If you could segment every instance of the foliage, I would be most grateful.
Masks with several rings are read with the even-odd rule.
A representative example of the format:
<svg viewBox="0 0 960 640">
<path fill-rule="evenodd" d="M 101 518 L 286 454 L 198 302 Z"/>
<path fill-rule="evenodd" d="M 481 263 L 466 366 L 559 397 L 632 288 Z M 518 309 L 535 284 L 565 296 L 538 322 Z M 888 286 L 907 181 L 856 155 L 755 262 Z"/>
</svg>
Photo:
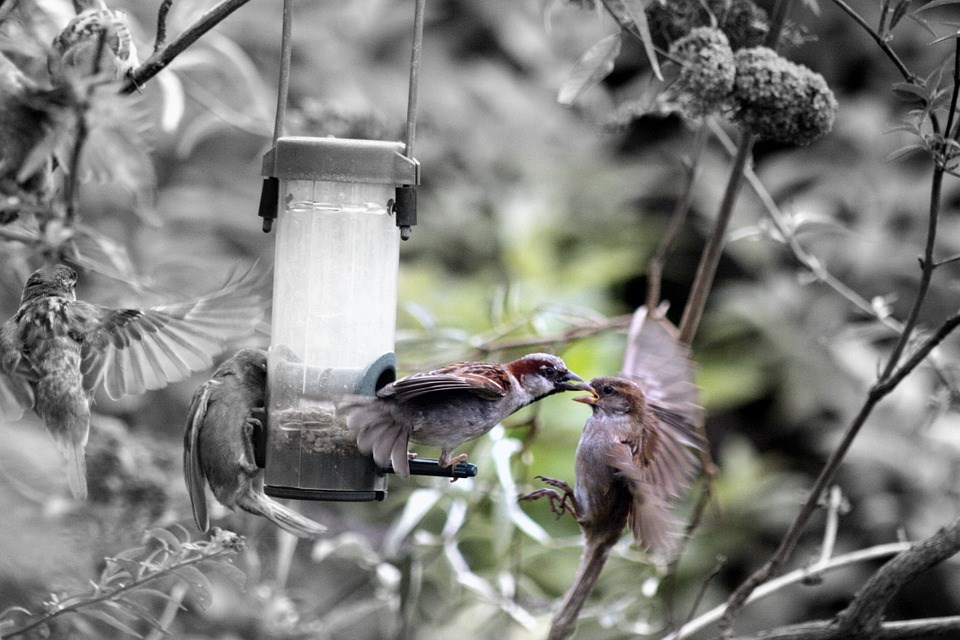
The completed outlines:
<svg viewBox="0 0 960 640">
<path fill-rule="evenodd" d="M 839 103 L 832 132 L 807 148 L 763 141 L 754 146 L 703 320 L 693 342 L 716 473 L 712 501 L 673 575 L 624 543 L 616 548 L 580 623 L 580 638 L 662 637 L 691 611 L 719 607 L 743 579 L 775 551 L 823 466 L 910 324 L 898 363 L 906 362 L 956 309 L 958 239 L 953 39 L 936 42 L 951 8 L 897 0 L 864 7 L 869 32 L 837 1 L 790 13 L 779 60 L 820 73 Z M 676 323 L 730 176 L 739 132 L 729 120 L 683 120 L 668 87 L 681 71 L 663 52 L 697 26 L 721 28 L 735 51 L 763 45 L 771 28 L 772 2 L 474 2 L 439 0 L 428 4 L 417 155 L 423 167 L 420 224 L 402 252 L 398 354 L 404 373 L 458 358 L 506 358 L 526 349 L 556 349 L 584 378 L 619 370 L 630 312 L 645 301 L 647 267 L 692 176 L 690 211 L 665 265 L 662 292 Z M 237 556 L 247 589 L 201 567 L 211 604 L 203 609 L 182 580 L 183 613 L 149 591 L 132 605 L 87 606 L 149 638 L 156 620 L 177 638 L 544 637 L 554 603 L 570 583 L 580 551 L 577 527 L 542 505 L 515 502 L 539 474 L 573 480 L 572 457 L 586 409 L 557 396 L 519 415 L 467 450 L 481 473 L 471 481 L 391 480 L 389 496 L 380 504 L 302 503 L 298 507 L 333 530 L 328 540 L 296 547 L 252 517 L 216 510 L 213 519 L 244 534 L 249 544 Z M 81 283 L 83 298 L 117 306 L 143 306 L 171 291 L 208 291 L 237 261 L 272 260 L 272 237 L 262 235 L 255 214 L 262 152 L 271 144 L 280 26 L 278 3 L 246 3 L 121 102 L 112 81 L 71 80 L 68 87 L 85 102 L 90 162 L 103 154 L 120 173 L 78 172 L 74 223 L 64 225 L 69 202 L 62 187 L 37 200 L 5 190 L 0 207 L 0 303 L 7 317 L 15 311 L 24 276 L 46 259 L 73 259 L 92 271 Z M 36 604 L 57 592 L 60 606 L 116 591 L 140 569 L 114 561 L 146 531 L 191 521 L 179 461 L 185 411 L 199 378 L 121 402 L 97 397 L 90 441 L 91 500 L 82 506 L 64 500 L 55 451 L 36 420 L 4 425 L 0 459 L 0 608 L 23 607 L 45 616 Z M 823 547 L 842 557 L 905 537 L 920 540 L 957 516 L 954 483 L 960 461 L 956 387 L 957 337 L 950 335 L 874 409 L 834 478 L 851 510 L 816 505 L 785 570 L 824 565 Z M 297 3 L 288 134 L 402 136 L 413 4 L 364 0 L 344 3 Z M 829 617 L 843 608 L 879 565 L 876 557 L 825 573 L 819 585 L 790 584 L 740 613 L 738 628 L 749 630 Z M 73 12 L 66 0 L 18 0 L 15 20 L 11 2 L 0 3 L 0 47 L 25 75 L 51 89 L 44 50 Z M 902 594 L 885 609 L 890 620 L 952 614 L 960 603 L 955 566 L 944 562 L 923 575 L 925 598 Z M 944 170 L 933 260 L 921 307 L 913 312 L 921 275 L 916 258 L 927 242 L 932 173 Z M 151 55 L 158 3 L 123 2 L 142 59 Z M 212 0 L 175 0 L 166 18 L 168 42 L 205 15 Z M 83 638 L 127 633 L 78 613 L 50 622 Z M 171 567 L 180 553 L 154 537 L 146 546 Z M 171 533 L 195 558 L 204 544 Z M 169 571 L 157 581 L 174 597 L 178 578 Z M 27 614 L 10 608 L 6 620 L 24 625 Z M 683 519 L 694 511 L 696 495 L 678 508 Z M 651 48 L 661 63 L 662 82 L 650 67 Z M 832 541 L 824 533 L 831 517 L 839 521 Z M 75 129 L 77 111 L 70 110 L 65 127 Z M 727 561 L 711 581 L 719 554 Z"/>
</svg>

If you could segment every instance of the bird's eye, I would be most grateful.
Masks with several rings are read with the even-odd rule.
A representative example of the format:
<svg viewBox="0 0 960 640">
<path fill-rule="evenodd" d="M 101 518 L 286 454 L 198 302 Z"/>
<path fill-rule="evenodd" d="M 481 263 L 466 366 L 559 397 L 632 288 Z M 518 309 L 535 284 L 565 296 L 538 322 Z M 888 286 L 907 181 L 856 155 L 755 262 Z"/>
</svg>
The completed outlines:
<svg viewBox="0 0 960 640">
<path fill-rule="evenodd" d="M 604 385 L 601 390 L 602 395 L 608 395 L 612 393 L 613 393 L 614 389 L 611 385 Z"/>
<path fill-rule="evenodd" d="M 541 369 L 542 373 L 547 377 L 551 377 L 555 375 L 556 371 L 555 367 L 548 365 L 544 365 Z"/>
</svg>

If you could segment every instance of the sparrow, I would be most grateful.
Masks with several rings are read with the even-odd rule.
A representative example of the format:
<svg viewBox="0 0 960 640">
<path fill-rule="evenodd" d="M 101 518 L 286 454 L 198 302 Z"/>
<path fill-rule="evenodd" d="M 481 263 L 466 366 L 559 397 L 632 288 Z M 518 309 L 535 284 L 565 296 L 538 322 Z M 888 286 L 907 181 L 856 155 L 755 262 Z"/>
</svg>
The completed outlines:
<svg viewBox="0 0 960 640">
<path fill-rule="evenodd" d="M 587 389 L 582 379 L 569 370 L 560 358 L 551 354 L 534 353 L 505 364 L 474 362 L 461 362 L 402 378 L 381 388 L 374 397 L 354 398 L 341 402 L 338 408 L 346 418 L 347 426 L 357 433 L 357 446 L 362 453 L 372 453 L 375 463 L 382 468 L 391 468 L 402 477 L 409 476 L 408 445 L 410 441 L 441 448 L 438 464 L 447 467 L 467 460 L 466 453 L 451 457 L 454 450 L 464 443 L 482 436 L 509 415 L 538 400 L 561 391 Z"/>
<path fill-rule="evenodd" d="M 74 8 L 77 14 L 54 39 L 52 46 L 64 68 L 75 71 L 81 76 L 105 73 L 117 80 L 124 78 L 139 64 L 138 52 L 130 31 L 127 15 L 123 11 L 110 10 L 103 0 L 73 0 Z M 57 58 L 50 60 L 52 72 L 57 63 Z M 98 50 L 101 56 L 97 60 Z"/>
<path fill-rule="evenodd" d="M 206 505 L 205 485 L 209 485 L 217 501 L 231 509 L 239 508 L 268 519 L 278 526 L 301 538 L 317 538 L 325 531 L 326 527 L 310 520 L 265 495 L 263 488 L 263 472 L 255 462 L 253 439 L 255 430 L 263 428 L 258 416 L 265 403 L 267 368 L 267 352 L 261 349 L 246 348 L 239 351 L 219 366 L 212 377 L 197 390 L 190 406 L 184 438 L 183 467 L 195 521 L 202 533 L 210 529 Z"/>
<path fill-rule="evenodd" d="M 262 318 L 266 304 L 263 299 L 264 274 L 252 270 L 229 280 L 221 290 L 192 301 L 157 306 L 149 309 L 111 309 L 75 299 L 76 272 L 66 265 L 40 268 L 28 277 L 17 313 L 0 326 L 0 420 L 17 420 L 29 408 L 39 415 L 66 458 L 68 483 L 75 498 L 85 499 L 87 493 L 84 450 L 89 433 L 91 396 L 101 386 L 111 399 L 160 388 L 209 367 L 226 342 L 251 334 Z"/>
<path fill-rule="evenodd" d="M 678 541 L 672 501 L 683 494 L 692 480 L 699 460 L 692 451 L 700 448 L 700 439 L 693 423 L 689 421 L 689 407 L 665 406 L 651 400 L 637 381 L 621 377 L 599 377 L 590 381 L 594 394 L 573 398 L 592 407 L 592 415 L 586 422 L 575 455 L 575 485 L 573 491 L 564 481 L 541 477 L 544 481 L 560 490 L 544 489 L 522 497 L 527 500 L 547 496 L 558 515 L 567 510 L 573 514 L 584 533 L 585 544 L 577 574 L 553 621 L 549 640 L 559 640 L 573 634 L 579 612 L 586 601 L 612 548 L 628 525 L 637 544 L 649 552 L 669 555 Z"/>
</svg>

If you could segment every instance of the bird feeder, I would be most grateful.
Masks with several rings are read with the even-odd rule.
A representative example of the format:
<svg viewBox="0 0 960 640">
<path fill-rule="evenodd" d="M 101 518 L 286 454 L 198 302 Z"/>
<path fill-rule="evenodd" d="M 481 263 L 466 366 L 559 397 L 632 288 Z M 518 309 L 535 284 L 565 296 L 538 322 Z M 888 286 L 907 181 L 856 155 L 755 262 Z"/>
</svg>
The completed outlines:
<svg viewBox="0 0 960 640">
<path fill-rule="evenodd" d="M 271 342 L 269 350 L 266 433 L 257 441 L 259 463 L 264 467 L 264 492 L 275 497 L 316 500 L 367 501 L 384 499 L 387 487 L 385 470 L 377 468 L 371 456 L 358 452 L 355 436 L 336 413 L 336 399 L 349 395 L 371 395 L 396 378 L 394 347 L 400 238 L 407 239 L 416 220 L 416 186 L 419 182 L 419 163 L 412 158 L 414 112 L 424 0 L 418 0 L 406 142 L 280 136 L 290 59 L 290 0 L 284 2 L 284 40 L 274 146 L 263 159 L 264 182 L 260 211 L 265 232 L 277 222 Z M 454 470 L 440 469 L 433 460 L 415 460 L 410 473 L 424 475 L 475 475 L 475 467 L 466 465 Z"/>
</svg>

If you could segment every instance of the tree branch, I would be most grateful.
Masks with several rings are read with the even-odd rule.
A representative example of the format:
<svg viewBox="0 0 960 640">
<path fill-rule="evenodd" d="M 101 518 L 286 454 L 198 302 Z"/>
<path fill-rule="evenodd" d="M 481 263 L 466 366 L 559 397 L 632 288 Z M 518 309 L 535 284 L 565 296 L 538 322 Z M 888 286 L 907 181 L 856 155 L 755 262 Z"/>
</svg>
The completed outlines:
<svg viewBox="0 0 960 640">
<path fill-rule="evenodd" d="M 960 633 L 960 616 L 946 617 L 884 623 L 869 635 L 870 640 L 921 640 L 952 639 L 957 638 Z M 747 636 L 738 637 L 734 640 L 848 640 L 852 637 L 838 630 L 832 621 L 817 621 L 783 627 Z"/>
<path fill-rule="evenodd" d="M 936 533 L 896 556 L 875 573 L 861 589 L 847 608 L 837 616 L 837 624 L 842 632 L 854 637 L 863 634 L 872 635 L 880 625 L 884 611 L 891 600 L 904 584 L 960 551 L 960 518 L 949 525 L 940 529 Z"/>
<path fill-rule="evenodd" d="M 120 92 L 127 94 L 132 93 L 170 64 L 175 57 L 181 53 L 207 32 L 236 10 L 246 4 L 250 0 L 223 0 L 202 16 L 192 25 L 185 30 L 166 46 L 157 51 L 130 73 Z"/>
<path fill-rule="evenodd" d="M 897 554 L 910 549 L 912 543 L 899 542 L 880 545 L 835 557 L 826 562 L 795 570 L 778 578 L 765 583 L 750 594 L 746 603 L 752 603 L 775 593 L 790 585 L 814 578 L 818 578 L 844 567 L 855 564 Z M 697 617 L 677 631 L 665 636 L 662 640 L 681 640 L 720 620 L 727 608 L 725 603 Z"/>
</svg>

